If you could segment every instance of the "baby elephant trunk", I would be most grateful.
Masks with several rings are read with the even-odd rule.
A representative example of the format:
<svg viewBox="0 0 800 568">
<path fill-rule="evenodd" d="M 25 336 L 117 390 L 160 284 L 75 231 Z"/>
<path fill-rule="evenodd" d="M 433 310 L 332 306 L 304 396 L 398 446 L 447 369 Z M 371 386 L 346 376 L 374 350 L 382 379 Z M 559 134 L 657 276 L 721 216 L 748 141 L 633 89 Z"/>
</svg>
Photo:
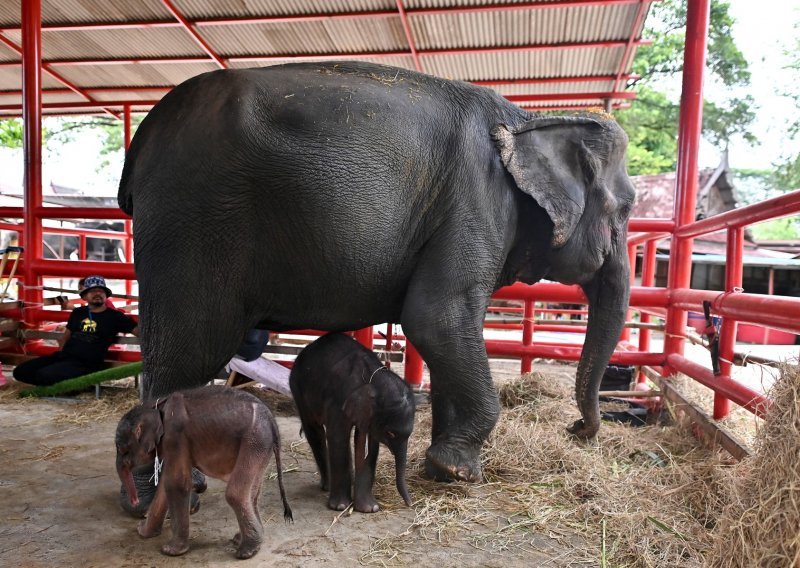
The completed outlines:
<svg viewBox="0 0 800 568">
<path fill-rule="evenodd" d="M 139 505 L 139 500 L 131 469 L 129 465 L 125 464 L 122 460 L 117 460 L 117 469 L 118 475 L 128 495 L 131 506 L 136 507 Z"/>
<path fill-rule="evenodd" d="M 398 492 L 407 506 L 411 506 L 412 502 L 406 482 L 405 478 L 407 451 L 407 440 L 394 450 L 396 475 L 396 485 Z"/>
</svg>

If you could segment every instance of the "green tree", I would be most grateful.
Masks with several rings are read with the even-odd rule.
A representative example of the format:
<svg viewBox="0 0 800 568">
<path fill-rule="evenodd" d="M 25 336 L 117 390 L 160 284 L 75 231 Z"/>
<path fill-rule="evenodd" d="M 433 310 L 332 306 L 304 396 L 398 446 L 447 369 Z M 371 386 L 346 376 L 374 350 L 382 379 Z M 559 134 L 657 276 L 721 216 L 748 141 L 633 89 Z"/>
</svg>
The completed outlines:
<svg viewBox="0 0 800 568">
<path fill-rule="evenodd" d="M 632 83 L 637 89 L 638 97 L 631 107 L 617 112 L 617 119 L 630 136 L 629 157 L 629 170 L 632 175 L 659 173 L 674 170 L 676 165 L 679 103 L 671 101 L 665 92 L 667 80 L 682 74 L 686 13 L 686 0 L 666 0 L 653 5 L 644 35 L 653 39 L 653 44 L 639 48 L 632 71 L 641 77 Z M 733 41 L 731 31 L 734 21 L 729 12 L 729 3 L 721 0 L 711 0 L 707 63 L 711 78 L 729 87 L 749 85 L 750 75 L 746 59 Z M 724 147 L 734 134 L 742 135 L 751 142 L 756 142 L 748 129 L 754 118 L 752 97 L 741 98 L 731 97 L 720 105 L 704 101 L 703 134 L 713 144 Z"/>
<path fill-rule="evenodd" d="M 3 146 L 11 148 L 20 148 L 23 142 L 22 123 L 20 119 L 0 119 L 0 146 Z"/>
<path fill-rule="evenodd" d="M 775 184 L 778 189 L 785 191 L 789 190 L 800 189 L 800 154 L 792 156 L 786 156 L 776 165 Z M 797 86 L 800 82 L 800 39 L 797 34 L 800 33 L 800 20 L 795 25 L 795 45 L 786 52 L 793 58 L 788 67 L 793 72 L 795 91 L 783 94 L 793 100 L 797 110 L 796 117 L 800 116 L 800 90 Z M 800 134 L 800 117 L 788 126 L 788 135 L 796 139 Z"/>
</svg>

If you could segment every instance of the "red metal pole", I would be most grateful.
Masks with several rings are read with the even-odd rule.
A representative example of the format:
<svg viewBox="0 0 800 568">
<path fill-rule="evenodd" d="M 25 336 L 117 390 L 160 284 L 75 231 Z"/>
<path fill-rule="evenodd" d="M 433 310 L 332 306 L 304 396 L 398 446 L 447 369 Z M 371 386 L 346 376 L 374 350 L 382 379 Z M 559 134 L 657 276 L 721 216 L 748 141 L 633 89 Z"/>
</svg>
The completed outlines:
<svg viewBox="0 0 800 568">
<path fill-rule="evenodd" d="M 723 375 L 715 377 L 711 370 L 691 361 L 680 355 L 670 354 L 668 358 L 669 367 L 687 375 L 704 385 L 721 394 L 763 419 L 772 402 L 769 398 L 733 380 L 729 376 Z"/>
<path fill-rule="evenodd" d="M 688 4 L 681 101 L 680 107 L 676 193 L 674 213 L 676 229 L 693 222 L 695 217 L 698 176 L 698 153 L 702 126 L 703 88 L 703 75 L 705 63 L 709 16 L 709 0 L 689 0 Z M 668 288 L 671 292 L 678 288 L 689 288 L 691 283 L 692 254 L 693 242 L 691 238 L 675 237 L 671 243 Z M 671 306 L 668 311 L 665 335 L 665 353 L 682 355 L 684 348 L 686 320 L 686 311 Z"/>
<path fill-rule="evenodd" d="M 406 340 L 405 359 L 404 368 L 405 380 L 413 387 L 419 388 L 422 384 L 423 370 L 423 359 L 419 353 L 410 341 Z"/>
<path fill-rule="evenodd" d="M 42 206 L 41 143 L 42 115 L 41 102 L 42 73 L 41 58 L 41 0 L 24 0 L 22 4 L 22 55 L 23 91 L 24 197 L 24 228 L 25 256 L 28 260 L 41 258 L 43 254 L 41 218 L 36 214 Z M 23 321 L 27 322 L 30 310 L 37 308 L 42 302 L 41 275 L 35 270 L 33 262 L 26 262 L 23 271 L 24 280 L 23 299 L 25 307 L 23 311 Z"/>
<path fill-rule="evenodd" d="M 743 274 L 743 257 L 744 231 L 742 227 L 730 228 L 727 235 L 726 256 L 725 291 L 730 293 L 736 288 L 741 287 Z M 735 318 L 725 317 L 722 322 L 719 341 L 720 373 L 725 376 L 732 376 L 733 361 L 738 322 Z M 730 413 L 730 400 L 715 392 L 714 401 L 713 418 L 717 420 L 722 419 Z"/>
<path fill-rule="evenodd" d="M 534 326 L 534 300 L 530 299 L 526 299 L 524 303 L 524 307 L 522 327 L 522 342 L 523 346 L 527 347 L 532 345 Z M 521 359 L 521 374 L 531 373 L 532 369 L 532 365 L 533 357 L 524 354 Z"/>
<path fill-rule="evenodd" d="M 132 228 L 132 220 L 128 219 L 124 221 L 124 230 L 126 237 L 123 242 L 125 259 L 125 262 L 132 263 L 133 253 Z M 123 114 L 124 142 L 124 146 L 126 153 L 129 148 L 132 136 L 131 127 L 131 105 L 125 105 Z M 129 278 L 125 283 L 126 295 L 132 295 L 133 283 Z M 132 302 L 128 299 L 127 304 Z"/>
<path fill-rule="evenodd" d="M 655 275 L 657 244 L 657 240 L 650 240 L 645 243 L 643 258 L 641 284 L 644 287 L 650 287 L 654 285 L 655 279 Z M 639 351 L 644 352 L 648 352 L 651 347 L 651 330 L 647 329 L 639 329 Z M 641 311 L 640 319 L 642 323 L 650 323 L 652 320 L 651 314 L 645 311 Z M 646 375 L 640 370 L 636 383 L 644 383 L 646 380 Z"/>
<path fill-rule="evenodd" d="M 370 350 L 373 349 L 374 342 L 373 339 L 374 336 L 373 331 L 373 327 L 369 326 L 355 331 L 354 334 L 355 339 Z"/>
<path fill-rule="evenodd" d="M 636 264 L 637 252 L 637 245 L 628 244 L 628 252 L 630 271 L 630 282 L 631 288 L 635 283 Z M 620 341 L 630 342 L 631 336 L 631 328 L 625 327 L 621 334 Z M 629 308 L 626 313 L 626 321 L 630 321 L 632 312 Z"/>
</svg>

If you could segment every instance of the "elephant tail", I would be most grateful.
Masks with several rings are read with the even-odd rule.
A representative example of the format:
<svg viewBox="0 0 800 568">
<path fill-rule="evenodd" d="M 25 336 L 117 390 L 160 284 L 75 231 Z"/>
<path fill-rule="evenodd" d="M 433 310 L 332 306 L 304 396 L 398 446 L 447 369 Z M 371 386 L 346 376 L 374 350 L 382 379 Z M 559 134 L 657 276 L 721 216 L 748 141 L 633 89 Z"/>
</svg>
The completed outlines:
<svg viewBox="0 0 800 568">
<path fill-rule="evenodd" d="M 293 522 L 293 515 L 287 500 L 283 480 L 283 472 L 280 451 L 281 443 L 279 430 L 274 417 L 271 413 L 269 417 L 275 435 L 274 440 L 274 445 L 273 449 L 275 460 L 279 489 L 284 508 L 284 518 L 285 522 Z"/>
</svg>

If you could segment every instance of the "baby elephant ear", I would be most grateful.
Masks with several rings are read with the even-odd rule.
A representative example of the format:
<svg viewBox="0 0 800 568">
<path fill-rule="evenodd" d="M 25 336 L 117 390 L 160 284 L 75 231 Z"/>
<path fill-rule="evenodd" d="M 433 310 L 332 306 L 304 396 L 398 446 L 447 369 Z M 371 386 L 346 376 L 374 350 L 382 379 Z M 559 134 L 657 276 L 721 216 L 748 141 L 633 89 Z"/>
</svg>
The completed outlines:
<svg viewBox="0 0 800 568">
<path fill-rule="evenodd" d="M 591 132 L 586 127 L 603 127 L 597 120 L 573 117 L 534 118 L 516 129 L 501 124 L 493 129 L 492 136 L 500 152 L 501 160 L 521 191 L 531 196 L 548 214 L 554 225 L 551 245 L 557 248 L 563 246 L 569 239 L 584 211 L 587 186 L 587 166 L 593 163 L 581 138 Z"/>
<path fill-rule="evenodd" d="M 153 452 L 161 441 L 164 433 L 164 427 L 160 412 L 155 409 L 151 409 L 142 414 L 140 421 L 136 425 L 134 433 L 137 440 L 145 452 L 149 454 Z"/>
<path fill-rule="evenodd" d="M 369 431 L 369 427 L 373 420 L 374 414 L 376 394 L 375 387 L 371 384 L 365 384 L 352 392 L 345 401 L 342 409 L 344 414 L 350 422 L 354 424 L 361 432 L 366 433 Z"/>
</svg>

